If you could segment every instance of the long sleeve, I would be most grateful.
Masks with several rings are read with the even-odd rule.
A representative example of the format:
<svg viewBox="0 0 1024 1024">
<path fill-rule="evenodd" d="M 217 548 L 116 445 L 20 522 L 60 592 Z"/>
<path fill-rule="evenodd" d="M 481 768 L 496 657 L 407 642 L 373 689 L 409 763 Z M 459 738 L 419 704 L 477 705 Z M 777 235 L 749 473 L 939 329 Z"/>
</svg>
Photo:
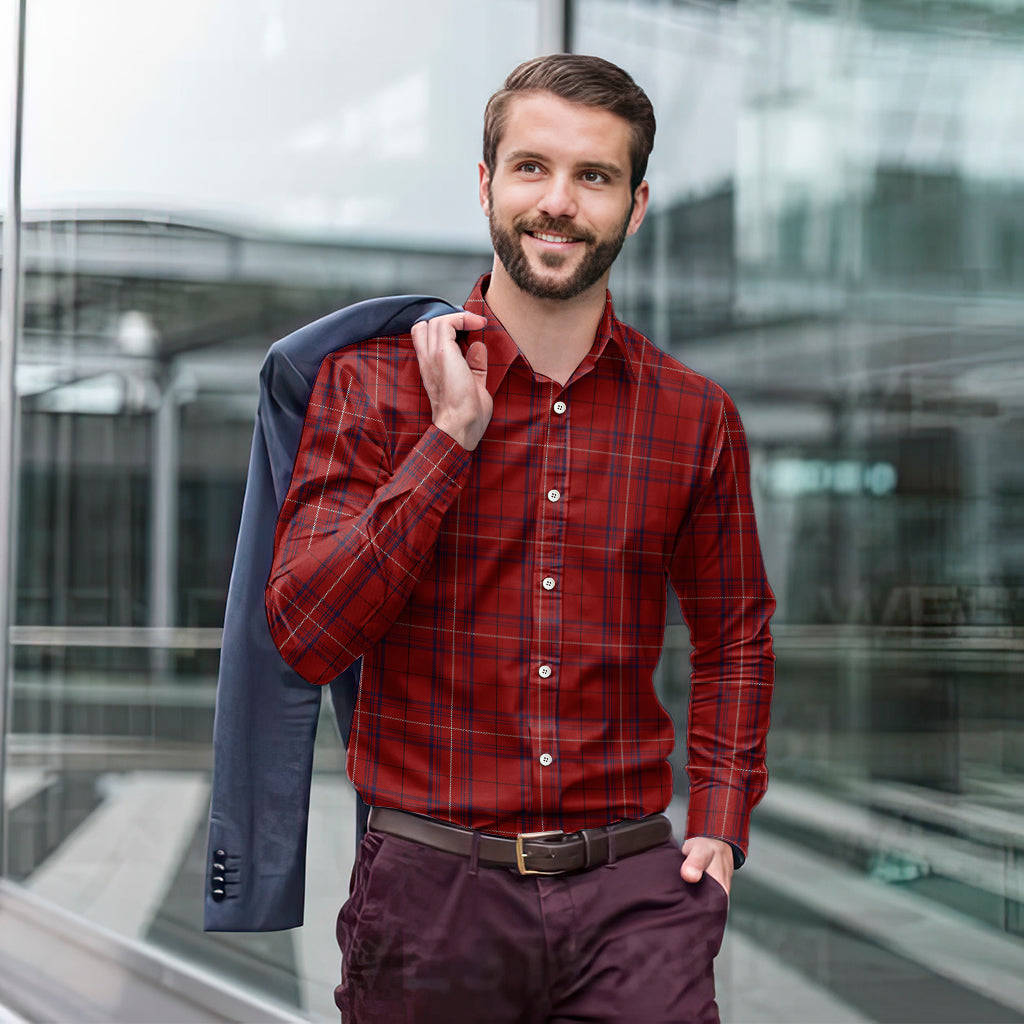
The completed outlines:
<svg viewBox="0 0 1024 1024">
<path fill-rule="evenodd" d="M 731 400 L 723 393 L 720 419 L 711 424 L 707 441 L 707 476 L 677 540 L 669 572 L 690 631 L 693 650 L 688 735 L 690 789 L 687 834 L 723 838 L 745 855 L 751 811 L 766 790 L 765 745 L 774 675 L 774 657 L 768 622 L 776 604 L 765 576 L 750 493 L 749 461 L 743 429 Z"/>
<path fill-rule="evenodd" d="M 431 425 L 398 466 L 394 466 L 384 422 L 363 388 L 340 359 L 325 359 L 311 396 L 291 483 L 277 522 L 273 563 L 266 591 L 267 623 L 283 658 L 311 683 L 328 683 L 383 636 L 399 614 L 432 555 L 443 516 L 463 488 L 472 457 L 444 432 Z"/>
</svg>

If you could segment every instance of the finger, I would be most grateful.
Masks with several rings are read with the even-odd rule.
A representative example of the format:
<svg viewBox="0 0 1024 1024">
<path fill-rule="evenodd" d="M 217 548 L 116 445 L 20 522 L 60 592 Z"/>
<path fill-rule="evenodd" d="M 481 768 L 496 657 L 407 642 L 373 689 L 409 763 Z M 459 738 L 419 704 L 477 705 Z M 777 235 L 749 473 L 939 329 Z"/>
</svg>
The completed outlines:
<svg viewBox="0 0 1024 1024">
<path fill-rule="evenodd" d="M 699 866 L 692 859 L 684 861 L 680 869 L 680 873 L 683 880 L 692 883 L 699 882 L 703 876 L 704 872 L 704 868 Z"/>
<path fill-rule="evenodd" d="M 426 320 L 422 320 L 413 325 L 411 331 L 414 347 L 421 360 L 435 361 L 447 340 L 455 340 L 455 329 L 450 323 L 451 317 L 446 315 Z"/>
<path fill-rule="evenodd" d="M 418 327 L 428 325 L 435 329 L 443 327 L 460 331 L 474 331 L 479 330 L 486 326 L 487 320 L 485 316 L 464 310 L 451 314 L 447 314 L 419 321 L 413 325 L 413 332 Z"/>
<path fill-rule="evenodd" d="M 713 851 L 699 850 L 692 852 L 687 852 L 685 843 L 683 849 L 685 859 L 680 869 L 682 878 L 689 882 L 698 882 L 701 878 L 713 859 Z"/>
<path fill-rule="evenodd" d="M 488 362 L 486 346 L 481 342 L 474 342 L 469 348 L 466 355 L 467 361 L 471 369 L 474 373 L 486 376 Z"/>
<path fill-rule="evenodd" d="M 433 357 L 438 356 L 442 350 L 451 345 L 455 344 L 456 334 L 460 327 L 462 314 L 454 314 L 435 318 L 427 322 L 428 349 Z"/>
<path fill-rule="evenodd" d="M 487 325 L 487 320 L 485 316 L 467 311 L 462 311 L 462 321 L 458 329 L 468 331 L 475 331 L 483 329 Z"/>
<path fill-rule="evenodd" d="M 474 331 L 481 330 L 487 323 L 486 317 L 467 311 L 461 311 L 457 313 L 433 319 L 427 322 L 435 332 L 437 337 L 454 340 L 456 332 L 463 331 Z"/>
<path fill-rule="evenodd" d="M 427 321 L 419 321 L 411 327 L 411 333 L 414 349 L 418 357 L 422 360 L 427 340 Z"/>
</svg>

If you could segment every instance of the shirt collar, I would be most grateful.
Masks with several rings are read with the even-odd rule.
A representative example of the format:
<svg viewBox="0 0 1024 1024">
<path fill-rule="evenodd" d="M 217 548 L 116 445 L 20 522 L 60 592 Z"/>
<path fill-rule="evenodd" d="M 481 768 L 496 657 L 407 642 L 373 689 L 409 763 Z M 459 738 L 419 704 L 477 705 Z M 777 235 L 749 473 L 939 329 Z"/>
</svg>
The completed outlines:
<svg viewBox="0 0 1024 1024">
<path fill-rule="evenodd" d="M 489 323 L 479 332 L 468 332 L 467 344 L 477 341 L 485 342 L 488 354 L 487 386 L 489 394 L 494 395 L 512 364 L 518 359 L 529 369 L 516 344 L 487 305 L 485 297 L 491 275 L 487 273 L 481 276 L 464 305 L 465 310 L 487 317 Z M 611 294 L 606 292 L 605 306 L 592 348 L 573 375 L 573 380 L 593 367 L 602 358 L 621 359 L 633 379 L 637 379 L 636 355 L 632 350 L 624 325 L 615 317 Z"/>
</svg>

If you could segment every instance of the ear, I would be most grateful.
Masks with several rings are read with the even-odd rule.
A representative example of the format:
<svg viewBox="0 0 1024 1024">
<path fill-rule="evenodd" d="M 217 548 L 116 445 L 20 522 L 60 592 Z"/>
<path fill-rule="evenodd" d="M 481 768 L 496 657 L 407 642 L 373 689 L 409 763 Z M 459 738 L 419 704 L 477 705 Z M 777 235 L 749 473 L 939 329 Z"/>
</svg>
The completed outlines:
<svg viewBox="0 0 1024 1024">
<path fill-rule="evenodd" d="M 627 226 L 626 235 L 632 235 L 638 230 L 645 216 L 649 201 L 649 183 L 645 180 L 640 183 L 635 192 L 632 212 Z"/>
<path fill-rule="evenodd" d="M 479 181 L 479 200 L 481 208 L 486 216 L 490 216 L 490 204 L 488 196 L 490 181 L 490 176 L 485 164 L 481 161 L 478 165 Z"/>
</svg>

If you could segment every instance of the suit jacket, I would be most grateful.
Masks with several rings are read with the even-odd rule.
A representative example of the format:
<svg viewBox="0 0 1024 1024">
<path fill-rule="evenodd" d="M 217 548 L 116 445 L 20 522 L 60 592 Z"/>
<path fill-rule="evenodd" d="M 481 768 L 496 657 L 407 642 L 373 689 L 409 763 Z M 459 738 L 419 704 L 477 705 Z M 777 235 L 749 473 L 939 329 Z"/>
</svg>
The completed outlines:
<svg viewBox="0 0 1024 1024">
<path fill-rule="evenodd" d="M 367 300 L 335 312 L 286 336 L 271 347 L 260 372 L 260 392 L 240 526 L 226 605 L 214 724 L 214 758 L 204 913 L 204 930 L 265 931 L 297 927 L 303 922 L 306 840 L 314 739 L 323 690 L 300 678 L 282 659 L 269 633 L 263 595 L 270 571 L 277 515 L 288 488 L 309 398 L 323 358 L 343 346 L 374 337 L 408 332 L 414 322 L 457 310 L 443 300 L 416 295 Z M 330 684 L 341 736 L 347 745 L 359 673 L 358 661 Z"/>
</svg>

